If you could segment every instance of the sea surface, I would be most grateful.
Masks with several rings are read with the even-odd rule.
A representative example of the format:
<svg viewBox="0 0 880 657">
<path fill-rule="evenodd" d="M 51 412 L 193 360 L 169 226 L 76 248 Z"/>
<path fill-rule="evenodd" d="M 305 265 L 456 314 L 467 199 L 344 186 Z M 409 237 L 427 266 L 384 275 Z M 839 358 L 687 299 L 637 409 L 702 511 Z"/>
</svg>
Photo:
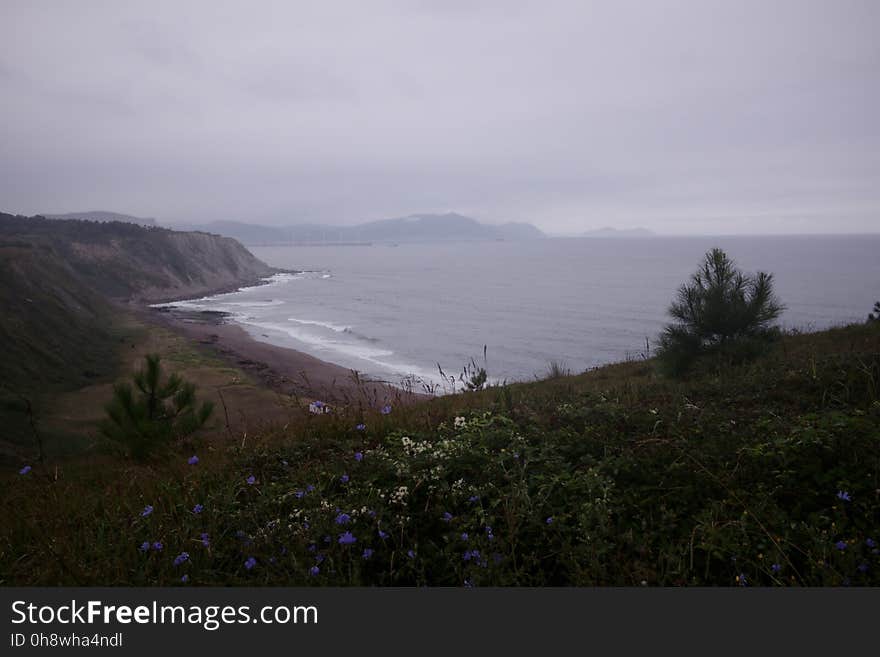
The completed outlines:
<svg viewBox="0 0 880 657">
<path fill-rule="evenodd" d="M 864 319 L 880 296 L 880 235 L 862 236 L 715 237 L 622 239 L 556 238 L 525 242 L 512 242 L 334 246 L 255 247 L 251 251 L 266 263 L 303 273 L 275 276 L 270 284 L 180 304 L 190 308 L 226 311 L 256 339 L 296 349 L 376 378 L 397 383 L 412 380 L 439 383 L 438 364 L 447 375 L 458 375 L 472 358 L 486 367 L 492 381 L 528 380 L 545 375 L 553 360 L 575 373 L 601 364 L 634 358 L 653 351 L 675 291 L 695 270 L 707 249 L 721 246 L 746 272 L 773 272 L 777 294 L 787 308 L 780 322 L 784 327 L 811 331 Z"/>
</svg>

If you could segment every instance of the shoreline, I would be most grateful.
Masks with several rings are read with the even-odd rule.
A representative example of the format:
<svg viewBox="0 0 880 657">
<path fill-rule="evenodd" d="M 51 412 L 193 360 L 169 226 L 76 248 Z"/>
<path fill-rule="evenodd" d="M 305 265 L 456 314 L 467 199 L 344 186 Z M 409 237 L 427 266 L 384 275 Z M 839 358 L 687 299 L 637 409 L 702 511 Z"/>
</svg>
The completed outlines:
<svg viewBox="0 0 880 657">
<path fill-rule="evenodd" d="M 216 311 L 200 311 L 136 304 L 134 308 L 136 315 L 148 324 L 165 328 L 183 336 L 235 367 L 242 370 L 270 389 L 280 394 L 309 401 L 319 400 L 330 403 L 358 403 L 377 409 L 386 404 L 408 404 L 432 398 L 424 393 L 409 391 L 386 382 L 370 380 L 356 374 L 353 370 L 320 359 L 297 350 L 260 341 L 251 336 L 242 326 L 228 320 L 228 313 Z"/>
</svg>

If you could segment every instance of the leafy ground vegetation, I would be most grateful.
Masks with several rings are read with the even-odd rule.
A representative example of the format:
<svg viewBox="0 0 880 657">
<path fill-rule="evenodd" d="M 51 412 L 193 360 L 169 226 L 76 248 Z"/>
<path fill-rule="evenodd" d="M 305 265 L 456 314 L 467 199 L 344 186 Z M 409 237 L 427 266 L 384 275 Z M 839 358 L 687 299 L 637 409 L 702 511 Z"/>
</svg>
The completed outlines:
<svg viewBox="0 0 880 657">
<path fill-rule="evenodd" d="M 416 404 L 373 409 L 335 407 L 311 414 L 304 403 L 296 420 L 256 434 L 194 435 L 143 465 L 111 455 L 19 466 L 5 477 L 0 504 L 0 581 L 6 585 L 413 585 L 474 586 L 619 585 L 824 586 L 880 584 L 880 322 L 873 322 L 812 334 L 783 336 L 751 363 L 721 366 L 711 359 L 679 381 L 660 377 L 652 360 L 623 363 L 581 374 L 450 395 Z"/>
</svg>

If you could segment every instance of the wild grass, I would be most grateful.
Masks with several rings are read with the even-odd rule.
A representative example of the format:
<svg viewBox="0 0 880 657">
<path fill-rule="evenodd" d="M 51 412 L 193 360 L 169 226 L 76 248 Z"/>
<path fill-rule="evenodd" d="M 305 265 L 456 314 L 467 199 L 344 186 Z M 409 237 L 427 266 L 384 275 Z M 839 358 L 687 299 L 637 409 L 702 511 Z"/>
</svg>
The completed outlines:
<svg viewBox="0 0 880 657">
<path fill-rule="evenodd" d="M 290 424 L 256 434 L 232 433 L 224 439 L 192 438 L 166 458 L 142 465 L 98 455 L 76 462 L 34 464 L 28 473 L 7 475 L 0 501 L 0 582 L 5 585 L 401 585 L 405 586 L 734 585 L 880 585 L 880 329 L 876 322 L 807 335 L 789 335 L 753 362 L 723 369 L 708 368 L 680 381 L 659 378 L 652 360 L 621 363 L 578 375 L 495 387 L 403 405 L 392 402 L 387 414 L 376 404 L 335 405 L 330 413 L 310 414 L 305 403 Z"/>
</svg>

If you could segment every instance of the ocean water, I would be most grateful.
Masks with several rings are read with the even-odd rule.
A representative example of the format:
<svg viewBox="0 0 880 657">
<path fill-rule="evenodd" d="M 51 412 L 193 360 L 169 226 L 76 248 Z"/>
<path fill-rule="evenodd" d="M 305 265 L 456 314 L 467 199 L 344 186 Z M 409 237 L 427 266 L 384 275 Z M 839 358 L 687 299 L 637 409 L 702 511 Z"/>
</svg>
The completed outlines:
<svg viewBox="0 0 880 657">
<path fill-rule="evenodd" d="M 692 274 L 706 251 L 715 246 L 723 247 L 744 271 L 762 270 L 774 273 L 777 293 L 787 308 L 780 322 L 784 327 L 813 330 L 864 319 L 880 295 L 880 236 L 782 236 L 778 237 L 712 237 L 631 239 L 559 238 L 528 242 L 512 242 L 299 247 L 253 247 L 253 253 L 272 266 L 303 270 L 302 274 L 276 276 L 270 284 L 182 304 L 192 308 L 227 311 L 257 339 L 290 347 L 395 384 L 408 376 L 438 382 L 438 364 L 449 374 L 458 374 L 472 357 L 482 366 L 484 344 L 488 374 L 492 380 L 528 380 L 545 374 L 552 360 L 576 373 L 597 365 L 640 356 L 649 341 L 651 349 L 667 318 L 666 311 L 678 287 Z"/>
</svg>

